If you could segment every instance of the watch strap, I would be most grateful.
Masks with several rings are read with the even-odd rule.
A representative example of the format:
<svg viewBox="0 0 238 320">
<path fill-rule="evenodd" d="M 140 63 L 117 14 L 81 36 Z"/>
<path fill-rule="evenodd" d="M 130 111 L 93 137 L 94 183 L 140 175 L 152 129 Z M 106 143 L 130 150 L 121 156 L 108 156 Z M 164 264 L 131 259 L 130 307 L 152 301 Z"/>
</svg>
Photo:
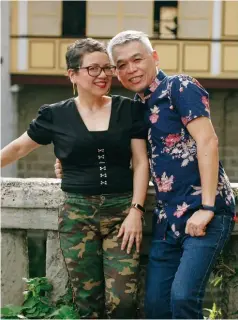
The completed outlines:
<svg viewBox="0 0 238 320">
<path fill-rule="evenodd" d="M 200 209 L 205 210 L 211 211 L 214 212 L 216 211 L 216 207 L 214 206 L 212 206 L 201 204 Z"/>
<path fill-rule="evenodd" d="M 132 202 L 131 207 L 136 209 L 142 212 L 143 213 L 147 212 L 146 211 L 144 207 L 137 203 L 133 203 Z"/>
</svg>

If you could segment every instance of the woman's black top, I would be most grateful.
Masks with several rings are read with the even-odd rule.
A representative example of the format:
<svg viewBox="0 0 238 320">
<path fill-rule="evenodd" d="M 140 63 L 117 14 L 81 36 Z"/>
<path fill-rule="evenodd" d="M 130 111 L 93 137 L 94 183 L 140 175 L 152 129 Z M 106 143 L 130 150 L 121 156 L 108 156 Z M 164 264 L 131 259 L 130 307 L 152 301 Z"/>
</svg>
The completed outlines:
<svg viewBox="0 0 238 320">
<path fill-rule="evenodd" d="M 143 104 L 121 96 L 112 96 L 112 103 L 109 127 L 107 131 L 89 131 L 85 125 L 78 111 L 77 107 L 73 98 L 50 105 L 43 105 L 39 110 L 37 118 L 32 121 L 27 132 L 31 139 L 40 144 L 46 145 L 53 142 L 55 155 L 61 162 L 63 171 L 63 175 L 61 187 L 63 191 L 92 195 L 127 192 L 132 190 L 133 184 L 133 174 L 130 168 L 131 152 L 131 139 L 146 139 L 147 135 L 147 129 L 144 120 L 144 108 Z"/>
</svg>

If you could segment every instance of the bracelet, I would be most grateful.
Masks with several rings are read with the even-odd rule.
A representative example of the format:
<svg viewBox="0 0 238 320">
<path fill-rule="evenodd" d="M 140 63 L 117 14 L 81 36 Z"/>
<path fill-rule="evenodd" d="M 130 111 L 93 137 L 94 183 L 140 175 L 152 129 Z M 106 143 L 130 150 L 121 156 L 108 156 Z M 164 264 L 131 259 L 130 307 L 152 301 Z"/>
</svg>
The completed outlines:
<svg viewBox="0 0 238 320">
<path fill-rule="evenodd" d="M 131 208 L 134 208 L 141 212 L 143 215 L 146 211 L 145 208 L 139 204 L 137 203 L 133 203 L 132 205 L 131 203 Z"/>
</svg>

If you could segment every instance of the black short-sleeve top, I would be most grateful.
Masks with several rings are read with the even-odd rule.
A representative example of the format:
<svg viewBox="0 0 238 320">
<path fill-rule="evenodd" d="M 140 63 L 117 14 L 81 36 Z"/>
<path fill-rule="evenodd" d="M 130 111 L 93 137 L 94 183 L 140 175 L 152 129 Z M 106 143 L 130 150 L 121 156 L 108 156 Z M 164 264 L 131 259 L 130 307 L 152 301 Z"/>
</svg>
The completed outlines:
<svg viewBox="0 0 238 320">
<path fill-rule="evenodd" d="M 132 169 L 130 169 L 131 151 L 131 139 L 146 139 L 147 135 L 147 128 L 144 119 L 144 105 L 125 97 L 119 96 L 112 96 L 112 103 L 110 120 L 108 130 L 104 131 L 89 131 L 85 125 L 77 109 L 77 107 L 73 98 L 50 105 L 43 105 L 39 110 L 38 117 L 31 122 L 27 131 L 30 138 L 36 142 L 44 145 L 53 143 L 55 155 L 62 163 L 63 175 L 61 187 L 63 191 L 92 195 L 114 193 L 120 193 L 132 191 L 133 181 Z"/>
</svg>

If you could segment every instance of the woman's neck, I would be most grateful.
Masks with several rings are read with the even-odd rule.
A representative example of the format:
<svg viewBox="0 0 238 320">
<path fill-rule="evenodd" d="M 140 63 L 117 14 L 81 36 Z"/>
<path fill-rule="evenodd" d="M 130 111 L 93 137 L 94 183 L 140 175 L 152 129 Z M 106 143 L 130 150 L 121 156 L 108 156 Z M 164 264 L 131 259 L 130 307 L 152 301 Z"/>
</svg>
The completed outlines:
<svg viewBox="0 0 238 320">
<path fill-rule="evenodd" d="M 76 102 L 78 107 L 86 109 L 95 110 L 95 111 L 100 108 L 104 106 L 106 104 L 109 97 L 103 96 L 98 97 L 98 96 L 87 95 L 83 94 L 83 95 L 79 93 L 79 94 L 75 99 Z"/>
</svg>

